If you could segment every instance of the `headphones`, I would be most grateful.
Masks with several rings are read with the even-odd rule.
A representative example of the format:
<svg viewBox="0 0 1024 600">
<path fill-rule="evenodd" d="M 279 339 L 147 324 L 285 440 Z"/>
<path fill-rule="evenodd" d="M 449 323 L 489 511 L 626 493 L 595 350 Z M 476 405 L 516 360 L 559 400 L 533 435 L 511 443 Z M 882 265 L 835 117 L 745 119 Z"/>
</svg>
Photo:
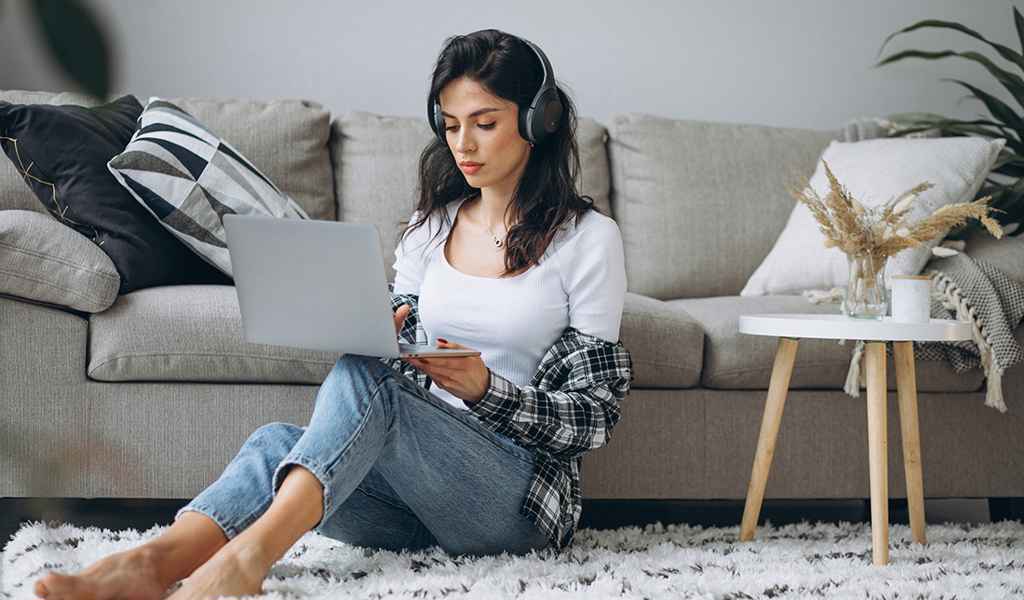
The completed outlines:
<svg viewBox="0 0 1024 600">
<path fill-rule="evenodd" d="M 563 111 L 563 107 L 558 94 L 551 65 L 546 56 L 540 48 L 531 42 L 522 38 L 518 38 L 534 51 L 540 61 L 543 72 L 543 78 L 539 89 L 525 110 L 521 106 L 518 115 L 518 130 L 521 137 L 533 145 L 538 144 L 550 134 L 557 130 Z M 428 101 L 428 120 L 435 134 L 441 142 L 447 144 L 444 120 L 438 99 L 432 96 Z"/>
</svg>

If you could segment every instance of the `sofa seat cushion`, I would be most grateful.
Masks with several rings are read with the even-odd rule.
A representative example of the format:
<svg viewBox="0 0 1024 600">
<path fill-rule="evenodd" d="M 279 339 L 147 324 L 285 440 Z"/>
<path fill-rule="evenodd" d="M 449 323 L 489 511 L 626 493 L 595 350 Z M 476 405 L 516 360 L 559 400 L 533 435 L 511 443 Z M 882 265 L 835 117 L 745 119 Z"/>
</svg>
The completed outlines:
<svg viewBox="0 0 1024 600">
<path fill-rule="evenodd" d="M 231 286 L 190 285 L 154 287 L 122 295 L 107 311 L 91 315 L 88 376 L 94 380 L 114 382 L 125 381 L 163 381 L 320 384 L 334 364 L 337 354 L 247 343 L 243 339 L 240 315 L 235 288 Z"/>
<path fill-rule="evenodd" d="M 196 285 L 155 287 L 123 295 L 106 311 L 90 316 L 89 378 L 101 381 L 165 381 L 320 384 L 336 361 L 336 354 L 244 342 L 235 287 L 228 286 Z M 633 356 L 635 372 L 634 387 L 669 388 L 693 387 L 699 384 L 703 350 L 703 332 L 700 325 L 683 311 L 667 303 L 627 293 L 620 337 Z"/>
<path fill-rule="evenodd" d="M 630 352 L 634 367 L 633 388 L 689 388 L 699 385 L 703 359 L 704 333 L 700 324 L 678 307 L 662 301 L 632 293 L 626 293 L 620 333 L 620 340 Z"/>
<path fill-rule="evenodd" d="M 719 389 L 767 389 L 769 382 L 778 341 L 776 337 L 738 334 L 739 315 L 763 313 L 837 313 L 839 305 L 829 304 L 814 305 L 803 296 L 781 296 L 742 297 L 736 296 L 673 300 L 666 304 L 680 307 L 701 324 L 705 333 L 705 357 L 702 373 L 702 383 L 705 387 Z M 843 389 L 855 341 L 849 339 L 842 344 L 837 340 L 806 339 L 800 341 L 790 383 L 790 389 Z M 980 390 L 983 384 L 983 372 L 979 368 L 958 375 L 945 361 L 916 361 L 917 384 L 919 392 L 970 392 Z M 887 361 L 886 374 L 890 391 L 895 389 L 895 368 L 890 355 Z"/>
</svg>

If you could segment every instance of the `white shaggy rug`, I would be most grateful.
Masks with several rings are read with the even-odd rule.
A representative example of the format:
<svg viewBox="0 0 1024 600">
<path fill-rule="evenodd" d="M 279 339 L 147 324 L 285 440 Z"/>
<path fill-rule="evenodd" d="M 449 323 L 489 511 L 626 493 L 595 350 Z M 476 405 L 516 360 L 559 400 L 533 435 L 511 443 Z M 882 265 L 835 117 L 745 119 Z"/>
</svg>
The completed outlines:
<svg viewBox="0 0 1024 600">
<path fill-rule="evenodd" d="M 870 566 L 870 527 L 866 524 L 802 524 L 759 528 L 755 542 L 737 543 L 738 527 L 716 528 L 654 525 L 601 531 L 581 529 L 571 550 L 559 556 L 547 552 L 521 557 L 454 558 L 435 550 L 399 554 L 344 545 L 311 532 L 301 539 L 274 568 L 264 584 L 261 600 L 360 598 L 520 598 L 524 599 L 603 598 L 704 598 L 727 599 L 777 598 L 1024 598 L 1024 523 L 1008 520 L 997 524 L 929 525 L 927 547 L 912 543 L 908 526 L 891 526 L 890 566 Z M 2 559 L 2 598 L 17 600 L 32 598 L 32 584 L 44 571 L 76 572 L 101 557 L 139 544 L 165 529 L 111 531 L 34 523 L 25 525 L 7 542 Z"/>
</svg>

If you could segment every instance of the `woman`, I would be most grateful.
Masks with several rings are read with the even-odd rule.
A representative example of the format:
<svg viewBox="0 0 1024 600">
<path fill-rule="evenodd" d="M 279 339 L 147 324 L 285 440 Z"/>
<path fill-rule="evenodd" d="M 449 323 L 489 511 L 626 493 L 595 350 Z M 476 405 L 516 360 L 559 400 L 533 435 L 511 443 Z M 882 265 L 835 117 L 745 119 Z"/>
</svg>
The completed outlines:
<svg viewBox="0 0 1024 600">
<path fill-rule="evenodd" d="M 557 87 L 544 54 L 521 39 L 494 29 L 453 38 L 439 56 L 429 93 L 428 112 L 437 137 L 423 152 L 420 163 L 420 200 L 395 252 L 396 277 L 392 296 L 397 334 L 405 342 L 416 342 L 419 329 L 437 346 L 480 350 L 476 357 L 383 360 L 353 355 L 342 356 L 320 388 L 308 427 L 272 422 L 253 433 L 219 479 L 181 510 L 170 528 L 143 546 L 102 559 L 76 576 L 48 574 L 36 583 L 35 593 L 46 598 L 159 598 L 174 582 L 188 577 L 173 599 L 257 594 L 272 565 L 309 529 L 347 543 L 396 550 L 438 546 L 452 554 L 522 553 L 569 544 L 581 513 L 579 457 L 607 442 L 632 376 L 630 356 L 618 340 L 626 284 L 621 239 L 616 224 L 574 191 L 579 162 L 575 136 L 575 110 L 569 98 Z"/>
</svg>

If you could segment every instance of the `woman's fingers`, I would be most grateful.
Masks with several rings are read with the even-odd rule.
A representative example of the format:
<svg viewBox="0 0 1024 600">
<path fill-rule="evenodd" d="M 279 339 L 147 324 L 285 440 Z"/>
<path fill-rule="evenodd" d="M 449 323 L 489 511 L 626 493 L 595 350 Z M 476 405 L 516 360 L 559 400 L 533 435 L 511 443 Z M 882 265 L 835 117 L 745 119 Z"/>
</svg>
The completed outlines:
<svg viewBox="0 0 1024 600">
<path fill-rule="evenodd" d="M 416 359 L 410 359 L 411 363 L 422 371 L 426 372 L 428 376 L 437 383 L 444 386 L 448 385 L 454 378 L 450 370 L 431 364 L 424 364 L 424 362 Z"/>
</svg>

